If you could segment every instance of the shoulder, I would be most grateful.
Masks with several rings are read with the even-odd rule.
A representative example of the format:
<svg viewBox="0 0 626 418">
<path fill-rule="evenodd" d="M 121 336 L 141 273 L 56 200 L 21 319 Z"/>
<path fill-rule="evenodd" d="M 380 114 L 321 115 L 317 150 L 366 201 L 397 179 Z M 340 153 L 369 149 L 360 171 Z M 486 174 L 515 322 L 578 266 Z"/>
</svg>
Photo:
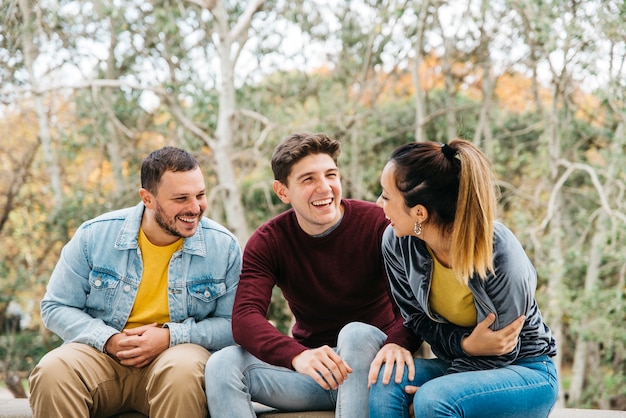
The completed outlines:
<svg viewBox="0 0 626 418">
<path fill-rule="evenodd" d="M 514 257 L 519 256 L 519 252 L 524 253 L 524 250 L 520 242 L 511 230 L 503 224 L 499 222 L 494 222 L 494 255 L 505 257 L 510 256 Z"/>
<path fill-rule="evenodd" d="M 95 230 L 104 229 L 110 230 L 113 225 L 117 224 L 121 227 L 128 218 L 134 216 L 137 210 L 137 207 L 128 207 L 101 214 L 91 219 L 84 222 L 78 230 L 97 229 Z M 138 217 L 142 217 L 140 213 Z"/>
<path fill-rule="evenodd" d="M 515 272 L 534 275 L 534 267 L 523 247 L 521 243 L 510 229 L 501 223 L 497 222 L 494 225 L 494 266 L 499 273 L 507 273 Z"/>
<path fill-rule="evenodd" d="M 220 241 L 237 242 L 237 238 L 235 236 L 231 231 L 221 224 L 207 217 L 203 217 L 200 222 L 200 226 L 202 229 L 205 240 Z"/>
<path fill-rule="evenodd" d="M 361 220 L 366 219 L 370 219 L 375 222 L 382 224 L 386 227 L 388 223 L 384 213 L 382 209 L 372 202 L 362 200 L 350 199 L 343 199 L 342 202 L 345 209 L 345 217 L 353 217 Z"/>
</svg>

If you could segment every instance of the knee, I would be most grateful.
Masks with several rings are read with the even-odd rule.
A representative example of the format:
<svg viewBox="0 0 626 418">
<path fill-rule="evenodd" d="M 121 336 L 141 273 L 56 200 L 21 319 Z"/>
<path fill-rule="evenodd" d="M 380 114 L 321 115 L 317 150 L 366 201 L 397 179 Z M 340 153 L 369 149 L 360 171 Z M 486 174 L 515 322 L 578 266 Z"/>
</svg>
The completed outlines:
<svg viewBox="0 0 626 418">
<path fill-rule="evenodd" d="M 363 353 L 376 353 L 380 348 L 386 339 L 386 335 L 381 330 L 374 326 L 360 322 L 351 322 L 343 327 L 339 333 L 337 346 L 339 351 L 353 350 Z"/>
<path fill-rule="evenodd" d="M 242 363 L 243 349 L 237 346 L 228 346 L 212 354 L 207 361 L 205 369 L 205 378 L 207 382 L 220 382 L 225 380 L 230 376 L 237 374 L 241 374 L 238 365 Z"/>
<path fill-rule="evenodd" d="M 191 378 L 204 382 L 204 369 L 209 356 L 209 352 L 201 346 L 190 344 L 184 344 L 171 347 L 165 351 L 163 357 L 157 360 L 158 363 L 154 370 L 156 377 L 163 376 L 174 388 L 178 384 L 184 385 Z"/>
<path fill-rule="evenodd" d="M 59 355 L 59 350 L 55 349 L 43 356 L 31 373 L 29 379 L 29 384 L 32 392 L 35 387 L 37 392 L 48 390 L 51 390 L 58 387 L 57 381 L 61 380 L 66 381 L 70 375 L 74 375 L 74 368 L 68 363 L 64 357 Z"/>
<path fill-rule="evenodd" d="M 451 408 L 446 403 L 447 396 L 443 395 L 441 390 L 434 385 L 424 384 L 419 389 L 414 396 L 413 403 L 415 416 L 421 416 L 425 414 L 431 413 L 434 411 L 440 411 L 444 410 L 449 411 Z"/>
</svg>

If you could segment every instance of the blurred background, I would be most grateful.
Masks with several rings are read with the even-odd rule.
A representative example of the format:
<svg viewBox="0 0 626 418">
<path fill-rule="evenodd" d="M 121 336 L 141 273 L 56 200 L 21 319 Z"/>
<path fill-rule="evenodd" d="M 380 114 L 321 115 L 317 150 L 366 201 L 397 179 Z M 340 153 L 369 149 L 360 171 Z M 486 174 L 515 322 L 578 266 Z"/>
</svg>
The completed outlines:
<svg viewBox="0 0 626 418">
<path fill-rule="evenodd" d="M 625 318 L 626 234 L 625 124 L 626 120 L 626 5 L 621 0 L 431 0 L 246 0 L 0 0 L 0 385 L 3 396 L 29 396 L 25 378 L 42 355 L 61 342 L 41 326 L 38 305 L 61 249 L 81 222 L 104 212 L 138 203 L 139 163 L 150 151 L 168 144 L 186 148 L 200 159 L 209 190 L 207 215 L 232 229 L 242 246 L 260 223 L 286 208 L 272 193 L 271 153 L 281 138 L 296 131 L 322 131 L 342 141 L 341 167 L 345 197 L 375 200 L 380 191 L 379 174 L 392 149 L 405 142 L 429 140 L 443 142 L 459 136 L 475 142 L 493 160 L 501 191 L 500 219 L 518 235 L 540 274 L 536 298 L 559 344 L 558 365 L 562 387 L 559 403 L 563 406 L 626 410 Z M 288 333 L 291 316 L 277 290 L 269 320 Z"/>
</svg>

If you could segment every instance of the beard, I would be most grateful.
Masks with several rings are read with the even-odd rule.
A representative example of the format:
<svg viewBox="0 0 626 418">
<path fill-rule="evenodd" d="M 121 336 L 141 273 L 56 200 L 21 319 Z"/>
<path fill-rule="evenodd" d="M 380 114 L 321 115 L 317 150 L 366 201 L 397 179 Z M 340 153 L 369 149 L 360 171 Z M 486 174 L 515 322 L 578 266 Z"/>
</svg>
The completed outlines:
<svg viewBox="0 0 626 418">
<path fill-rule="evenodd" d="M 155 219 L 156 223 L 160 226 L 163 231 L 172 236 L 182 238 L 186 238 L 192 235 L 184 235 L 176 226 L 176 217 L 180 216 L 188 218 L 198 218 L 202 215 L 191 213 L 179 214 L 173 217 L 168 217 L 158 203 L 156 203 L 155 212 Z M 193 232 L 195 234 L 195 228 Z"/>
</svg>

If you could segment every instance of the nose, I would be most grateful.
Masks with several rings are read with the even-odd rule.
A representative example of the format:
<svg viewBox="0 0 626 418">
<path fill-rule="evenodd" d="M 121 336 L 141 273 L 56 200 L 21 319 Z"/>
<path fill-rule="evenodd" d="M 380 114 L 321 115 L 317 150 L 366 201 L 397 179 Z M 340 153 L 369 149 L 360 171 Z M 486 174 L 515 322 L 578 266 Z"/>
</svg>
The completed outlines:
<svg viewBox="0 0 626 418">
<path fill-rule="evenodd" d="M 383 206 L 383 202 L 382 195 L 379 195 L 379 196 L 376 201 L 376 204 L 377 206 L 382 208 Z"/>
<path fill-rule="evenodd" d="M 317 190 L 320 191 L 327 191 L 331 189 L 330 182 L 325 178 L 321 178 L 317 183 Z"/>
<path fill-rule="evenodd" d="M 191 207 L 193 211 L 193 213 L 203 213 L 205 208 L 206 208 L 206 196 L 201 196 L 203 197 L 199 197 L 194 200 L 192 200 Z"/>
</svg>

